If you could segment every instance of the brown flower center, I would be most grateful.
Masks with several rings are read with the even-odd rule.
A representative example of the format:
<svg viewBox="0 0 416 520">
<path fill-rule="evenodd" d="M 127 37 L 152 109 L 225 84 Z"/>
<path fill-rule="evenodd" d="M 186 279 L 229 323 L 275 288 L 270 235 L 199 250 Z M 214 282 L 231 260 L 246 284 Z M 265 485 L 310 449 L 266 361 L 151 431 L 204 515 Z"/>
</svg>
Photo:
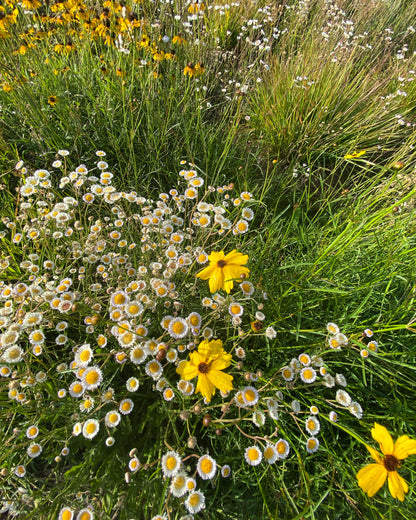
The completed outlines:
<svg viewBox="0 0 416 520">
<path fill-rule="evenodd" d="M 198 369 L 199 373 L 204 373 L 202 374 L 208 373 L 209 369 L 209 364 L 205 363 L 206 362 L 202 362 L 198 365 Z"/>
<path fill-rule="evenodd" d="M 383 461 L 384 467 L 390 472 L 395 471 L 400 465 L 399 461 L 395 456 L 391 455 L 386 455 Z"/>
<path fill-rule="evenodd" d="M 217 267 L 222 268 L 226 266 L 227 264 L 225 260 L 221 259 L 222 260 L 217 261 Z"/>
</svg>

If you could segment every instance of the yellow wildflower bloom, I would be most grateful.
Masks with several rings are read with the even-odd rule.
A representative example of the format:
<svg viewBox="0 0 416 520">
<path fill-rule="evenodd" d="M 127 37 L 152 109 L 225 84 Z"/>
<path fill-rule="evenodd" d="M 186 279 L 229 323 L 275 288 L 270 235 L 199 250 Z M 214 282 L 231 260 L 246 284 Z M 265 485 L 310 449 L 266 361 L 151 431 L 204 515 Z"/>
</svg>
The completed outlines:
<svg viewBox="0 0 416 520">
<path fill-rule="evenodd" d="M 190 361 L 183 360 L 179 365 L 176 371 L 181 375 L 182 379 L 189 380 L 198 377 L 196 392 L 201 392 L 208 402 L 210 402 L 216 388 L 223 392 L 227 392 L 233 389 L 232 382 L 233 376 L 221 372 L 231 364 L 232 355 L 225 352 L 222 346 L 223 344 L 221 340 L 215 340 L 211 341 L 205 340 L 199 344 L 198 349 L 190 354 Z"/>
<path fill-rule="evenodd" d="M 366 153 L 366 150 L 362 150 L 358 152 L 356 152 L 356 151 L 351 154 L 348 154 L 344 156 L 344 159 L 354 159 L 358 158 L 362 156 Z"/>
<path fill-rule="evenodd" d="M 230 251 L 226 256 L 223 251 L 211 253 L 208 258 L 210 262 L 209 266 L 199 272 L 196 276 L 204 280 L 209 279 L 209 284 L 211 293 L 215 293 L 220 289 L 222 289 L 229 293 L 233 287 L 233 281 L 240 281 L 249 275 L 249 269 L 243 266 L 248 262 L 248 255 L 244 255 L 234 250 Z"/>
<path fill-rule="evenodd" d="M 400 461 L 405 459 L 410 455 L 416 454 L 416 440 L 411 439 L 406 435 L 400 436 L 394 444 L 392 437 L 385 427 L 375 423 L 374 427 L 371 431 L 373 439 L 377 441 L 384 456 L 380 456 L 378 452 L 369 446 L 367 448 L 373 458 L 376 462 L 368 465 L 363 468 L 357 473 L 358 485 L 371 497 L 382 487 L 387 477 L 389 490 L 393 497 L 403 502 L 405 493 L 407 493 L 409 488 L 405 480 L 397 473 L 396 469 L 400 467 Z"/>
</svg>

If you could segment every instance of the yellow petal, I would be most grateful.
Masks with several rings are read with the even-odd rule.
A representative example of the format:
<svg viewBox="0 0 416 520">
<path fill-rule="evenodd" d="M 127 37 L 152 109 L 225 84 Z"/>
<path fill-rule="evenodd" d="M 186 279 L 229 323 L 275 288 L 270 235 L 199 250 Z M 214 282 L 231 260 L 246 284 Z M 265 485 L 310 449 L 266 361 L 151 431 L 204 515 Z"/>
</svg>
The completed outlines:
<svg viewBox="0 0 416 520">
<path fill-rule="evenodd" d="M 383 465 L 379 464 L 369 464 L 363 468 L 357 473 L 358 485 L 367 493 L 370 498 L 383 486 L 388 474 L 387 469 Z"/>
<path fill-rule="evenodd" d="M 198 346 L 198 353 L 205 361 L 209 358 L 210 354 L 210 342 L 207 340 L 203 340 Z"/>
<path fill-rule="evenodd" d="M 384 455 L 393 454 L 394 446 L 393 440 L 390 434 L 387 429 L 383 426 L 376 423 L 375 424 L 371 431 L 373 439 L 379 443 L 381 451 Z"/>
<path fill-rule="evenodd" d="M 209 342 L 209 349 L 208 356 L 212 358 L 216 358 L 220 356 L 224 353 L 222 340 L 218 339 L 219 340 L 213 340 Z"/>
<path fill-rule="evenodd" d="M 234 284 L 232 279 L 228 279 L 224 282 L 223 287 L 227 294 L 229 294 L 233 288 Z"/>
<path fill-rule="evenodd" d="M 243 274 L 247 276 L 249 273 L 249 269 L 243 266 L 231 264 L 224 267 L 224 276 L 225 280 L 240 280 L 241 282 L 241 275 Z"/>
<path fill-rule="evenodd" d="M 221 268 L 216 268 L 213 273 L 209 279 L 209 285 L 211 294 L 212 293 L 214 293 L 221 289 L 224 289 L 224 276 L 223 269 Z"/>
<path fill-rule="evenodd" d="M 398 500 L 403 501 L 405 493 L 407 493 L 409 488 L 405 480 L 395 471 L 388 473 L 388 484 L 389 490 L 393 498 L 397 498 Z"/>
<path fill-rule="evenodd" d="M 182 378 L 186 380 L 190 380 L 198 376 L 199 372 L 197 366 L 196 366 L 192 363 L 188 361 L 182 361 L 176 370 L 182 377 Z"/>
<path fill-rule="evenodd" d="M 245 265 L 247 262 L 249 257 L 240 253 L 235 250 L 233 250 L 225 256 L 224 259 L 227 263 L 228 264 Z"/>
<path fill-rule="evenodd" d="M 196 277 L 203 279 L 201 280 L 206 280 L 210 278 L 217 268 L 216 264 L 212 264 L 208 266 L 201 271 L 196 274 Z"/>
<path fill-rule="evenodd" d="M 222 370 L 230 366 L 232 356 L 230 355 L 225 355 L 220 358 L 213 360 L 210 365 L 210 370 Z"/>
<path fill-rule="evenodd" d="M 209 261 L 216 265 L 218 261 L 224 259 L 224 252 L 222 251 L 218 252 L 211 252 L 209 256 L 208 257 Z"/>
<path fill-rule="evenodd" d="M 212 385 L 213 385 L 221 391 L 225 392 L 233 390 L 232 380 L 234 378 L 230 375 L 220 371 L 216 370 L 210 370 L 207 375 L 208 378 Z"/>
<path fill-rule="evenodd" d="M 394 450 L 393 454 L 397 459 L 402 460 L 406 458 L 410 455 L 416 454 L 416 440 L 412 439 L 405 435 L 398 438 L 394 446 Z"/>
<path fill-rule="evenodd" d="M 376 450 L 368 445 L 366 445 L 367 448 L 374 460 L 380 464 L 383 464 L 383 462 L 382 458 Z"/>
<path fill-rule="evenodd" d="M 198 384 L 197 382 L 196 392 L 201 392 L 201 393 L 207 400 L 209 402 L 211 401 L 211 397 L 215 394 L 215 386 L 209 381 L 208 377 L 204 374 L 200 374 L 198 378 Z"/>
</svg>

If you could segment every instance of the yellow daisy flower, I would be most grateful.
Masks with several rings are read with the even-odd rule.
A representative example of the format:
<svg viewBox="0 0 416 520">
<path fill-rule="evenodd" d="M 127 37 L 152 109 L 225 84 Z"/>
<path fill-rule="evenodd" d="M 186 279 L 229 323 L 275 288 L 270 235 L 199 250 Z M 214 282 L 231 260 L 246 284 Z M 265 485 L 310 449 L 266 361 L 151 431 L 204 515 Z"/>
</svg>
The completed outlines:
<svg viewBox="0 0 416 520">
<path fill-rule="evenodd" d="M 233 389 L 232 382 L 233 377 L 221 371 L 231 365 L 232 355 L 226 353 L 222 347 L 223 344 L 221 340 L 215 340 L 211 341 L 205 340 L 199 344 L 198 349 L 190 354 L 190 361 L 183 360 L 179 365 L 176 371 L 181 375 L 183 380 L 190 380 L 198 376 L 196 393 L 200 392 L 209 403 L 217 388 L 222 392 L 227 392 Z"/>
<path fill-rule="evenodd" d="M 240 281 L 249 275 L 249 268 L 244 267 L 248 260 L 248 255 L 244 255 L 234 250 L 230 251 L 226 256 L 223 251 L 217 252 L 212 252 L 208 257 L 210 262 L 209 266 L 199 272 L 196 276 L 204 280 L 209 279 L 209 285 L 211 293 L 214 293 L 221 289 L 222 289 L 229 293 L 233 287 L 233 281 Z"/>
<path fill-rule="evenodd" d="M 369 464 L 363 468 L 357 473 L 358 484 L 371 498 L 382 486 L 388 478 L 388 488 L 393 497 L 403 502 L 405 493 L 407 493 L 409 488 L 405 480 L 395 471 L 401 466 L 401 460 L 405 459 L 410 455 L 416 454 L 416 440 L 411 439 L 406 435 L 400 436 L 394 444 L 392 437 L 385 427 L 375 423 L 374 427 L 371 431 L 373 439 L 377 441 L 384 456 L 380 456 L 378 452 L 369 446 L 367 448 L 376 463 Z"/>
</svg>

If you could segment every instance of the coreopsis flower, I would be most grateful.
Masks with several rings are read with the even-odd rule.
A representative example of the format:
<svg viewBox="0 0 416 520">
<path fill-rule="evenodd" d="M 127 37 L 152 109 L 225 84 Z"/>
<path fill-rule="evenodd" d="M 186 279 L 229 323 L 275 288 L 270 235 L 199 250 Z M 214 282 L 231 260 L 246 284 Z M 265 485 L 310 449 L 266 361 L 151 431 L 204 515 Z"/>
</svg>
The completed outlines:
<svg viewBox="0 0 416 520">
<path fill-rule="evenodd" d="M 217 252 L 212 252 L 209 256 L 210 265 L 195 275 L 204 280 L 210 279 L 209 280 L 210 293 L 214 293 L 221 289 L 222 289 L 229 293 L 233 287 L 234 281 L 240 281 L 249 275 L 249 268 L 243 266 L 248 262 L 248 255 L 244 255 L 234 250 L 225 255 L 223 251 Z"/>
<path fill-rule="evenodd" d="M 209 403 L 212 397 L 215 393 L 215 389 L 219 389 L 222 392 L 227 392 L 233 389 L 232 382 L 233 376 L 221 372 L 231 364 L 232 355 L 225 352 L 222 346 L 223 344 L 221 340 L 215 340 L 211 341 L 205 340 L 198 345 L 198 350 L 191 353 L 189 361 L 183 360 L 179 365 L 176 371 L 180 374 L 183 380 L 190 380 L 198 376 L 196 391 L 201 393 Z"/>
<path fill-rule="evenodd" d="M 405 493 L 407 493 L 409 488 L 405 480 L 396 471 L 401 465 L 401 461 L 405 459 L 410 455 L 416 454 L 416 440 L 411 439 L 406 435 L 400 436 L 394 444 L 392 437 L 385 427 L 375 423 L 374 427 L 371 431 L 373 439 L 379 443 L 383 456 L 367 444 L 367 448 L 376 463 L 369 464 L 363 468 L 357 473 L 358 485 L 371 497 L 381 488 L 387 479 L 389 491 L 393 497 L 403 501 Z"/>
<path fill-rule="evenodd" d="M 343 157 L 346 159 L 354 159 L 358 158 L 362 156 L 366 153 L 366 150 L 362 150 L 358 152 L 356 151 L 355 151 L 351 154 L 347 154 Z"/>
</svg>

